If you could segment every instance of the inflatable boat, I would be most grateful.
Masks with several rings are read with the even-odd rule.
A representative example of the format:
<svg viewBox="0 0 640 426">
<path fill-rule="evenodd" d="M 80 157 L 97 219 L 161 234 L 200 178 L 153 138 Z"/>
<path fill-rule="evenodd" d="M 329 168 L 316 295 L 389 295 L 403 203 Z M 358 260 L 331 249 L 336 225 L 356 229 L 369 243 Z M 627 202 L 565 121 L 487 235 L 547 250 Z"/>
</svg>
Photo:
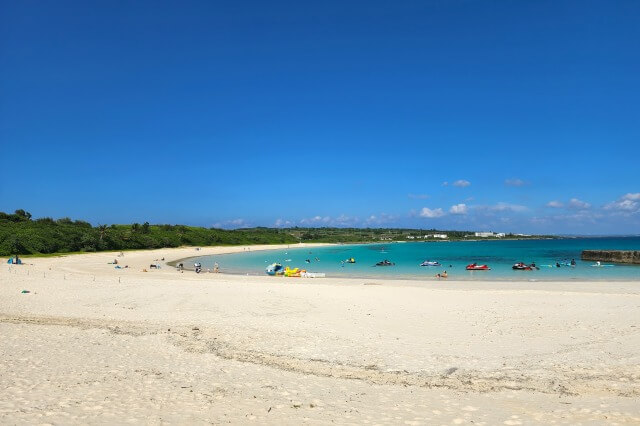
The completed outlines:
<svg viewBox="0 0 640 426">
<path fill-rule="evenodd" d="M 267 266 L 266 271 L 267 274 L 272 276 L 279 275 L 283 275 L 284 271 L 282 265 L 279 263 L 274 263 Z"/>
</svg>

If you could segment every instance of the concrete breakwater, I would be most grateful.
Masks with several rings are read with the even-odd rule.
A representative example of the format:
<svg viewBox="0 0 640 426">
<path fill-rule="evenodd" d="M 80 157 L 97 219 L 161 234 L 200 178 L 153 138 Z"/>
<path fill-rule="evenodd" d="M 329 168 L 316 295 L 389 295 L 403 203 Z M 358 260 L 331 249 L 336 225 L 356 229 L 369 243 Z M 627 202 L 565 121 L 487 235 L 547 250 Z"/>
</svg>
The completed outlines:
<svg viewBox="0 0 640 426">
<path fill-rule="evenodd" d="M 630 250 L 583 250 L 581 256 L 581 260 L 603 261 L 610 262 L 625 263 L 640 264 L 640 251 Z"/>
</svg>

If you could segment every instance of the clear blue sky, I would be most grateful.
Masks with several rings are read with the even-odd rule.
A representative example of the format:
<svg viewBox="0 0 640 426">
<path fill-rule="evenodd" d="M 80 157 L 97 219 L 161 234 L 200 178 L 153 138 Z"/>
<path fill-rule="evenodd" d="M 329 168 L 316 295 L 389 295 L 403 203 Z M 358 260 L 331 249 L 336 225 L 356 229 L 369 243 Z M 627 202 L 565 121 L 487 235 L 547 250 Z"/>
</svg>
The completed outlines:
<svg viewBox="0 0 640 426">
<path fill-rule="evenodd" d="M 484 1 L 316 2 L 16 1 L 0 0 L 0 22 L 0 211 L 24 208 L 35 216 L 72 217 L 99 223 L 151 222 L 233 227 L 248 225 L 333 225 L 430 227 L 522 232 L 588 233 L 640 233 L 640 1 Z"/>
</svg>

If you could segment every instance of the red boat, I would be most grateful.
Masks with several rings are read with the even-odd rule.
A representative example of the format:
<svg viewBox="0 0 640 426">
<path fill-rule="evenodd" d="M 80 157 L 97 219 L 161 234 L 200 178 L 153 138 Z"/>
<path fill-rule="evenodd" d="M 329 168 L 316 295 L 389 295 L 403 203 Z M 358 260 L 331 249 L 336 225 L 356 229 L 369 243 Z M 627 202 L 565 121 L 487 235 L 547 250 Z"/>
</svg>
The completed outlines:
<svg viewBox="0 0 640 426">
<path fill-rule="evenodd" d="M 475 263 L 473 263 L 466 266 L 466 270 L 488 270 L 492 269 L 487 265 L 485 264 L 483 265 L 479 265 Z"/>
</svg>

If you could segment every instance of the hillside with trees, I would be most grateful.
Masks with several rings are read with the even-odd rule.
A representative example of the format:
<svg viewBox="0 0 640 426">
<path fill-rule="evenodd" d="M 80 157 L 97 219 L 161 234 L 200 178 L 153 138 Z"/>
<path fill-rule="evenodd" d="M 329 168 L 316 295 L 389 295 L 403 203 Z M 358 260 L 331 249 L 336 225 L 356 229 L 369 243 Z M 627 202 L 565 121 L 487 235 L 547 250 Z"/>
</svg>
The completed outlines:
<svg viewBox="0 0 640 426">
<path fill-rule="evenodd" d="M 139 249 L 147 249 L 186 246 L 240 245 L 263 244 L 293 244 L 303 242 L 348 243 L 362 243 L 386 241 L 397 241 L 428 240 L 425 235 L 445 232 L 450 240 L 466 239 L 471 233 L 467 231 L 446 231 L 414 229 L 379 228 L 270 228 L 260 227 L 231 230 L 166 224 L 156 225 L 135 223 L 128 225 L 118 224 L 94 226 L 86 221 L 63 218 L 55 219 L 47 217 L 34 219 L 29 212 L 21 209 L 11 214 L 0 212 L 0 255 L 7 256 L 14 254 L 44 254 Z"/>
</svg>

